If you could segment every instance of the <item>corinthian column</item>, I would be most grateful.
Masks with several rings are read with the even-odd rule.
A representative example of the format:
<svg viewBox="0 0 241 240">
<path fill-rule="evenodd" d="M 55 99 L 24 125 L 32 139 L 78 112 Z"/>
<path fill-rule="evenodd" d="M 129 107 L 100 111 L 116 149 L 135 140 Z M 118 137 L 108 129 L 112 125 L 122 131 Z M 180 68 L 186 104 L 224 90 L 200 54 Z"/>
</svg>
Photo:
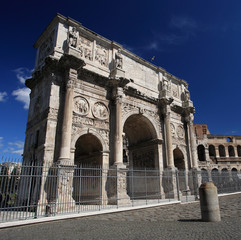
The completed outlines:
<svg viewBox="0 0 241 240">
<path fill-rule="evenodd" d="M 172 142 L 171 126 L 170 123 L 170 114 L 171 110 L 170 109 L 170 105 L 166 105 L 166 107 L 164 115 L 164 120 L 165 134 L 166 142 L 167 160 L 167 164 L 168 168 L 169 168 L 173 169 L 174 167 L 173 151 Z"/>
<path fill-rule="evenodd" d="M 193 123 L 193 118 L 194 120 L 193 114 L 191 114 L 187 117 L 186 118 L 187 125 L 189 136 L 189 140 L 191 153 L 192 163 L 192 167 L 196 169 L 198 169 L 198 165 L 197 150 L 196 141 L 194 136 Z"/>
<path fill-rule="evenodd" d="M 115 135 L 114 154 L 114 164 L 120 166 L 124 165 L 123 164 L 123 139 L 122 135 L 123 135 L 122 116 L 122 102 L 123 90 L 121 87 L 117 87 L 114 94 L 115 100 L 116 111 L 115 120 Z"/>
<path fill-rule="evenodd" d="M 59 161 L 62 165 L 64 163 L 68 165 L 70 164 L 70 155 L 71 135 L 72 126 L 73 106 L 73 85 L 74 81 L 77 77 L 77 71 L 70 68 L 69 72 L 66 77 L 66 88 L 64 104 L 63 118 L 62 127 L 62 133 L 60 150 Z"/>
<path fill-rule="evenodd" d="M 60 59 L 59 64 L 59 69 L 64 72 L 63 73 L 64 83 L 66 88 L 65 91 L 63 117 L 61 132 L 61 138 L 59 158 L 59 163 L 63 165 L 71 165 L 74 163 L 70 163 L 70 157 L 71 135 L 72 127 L 73 105 L 73 96 L 74 92 L 73 87 L 74 83 L 77 79 L 77 71 L 85 65 L 85 63 L 81 60 L 73 56 L 67 55 L 65 55 Z"/>
</svg>

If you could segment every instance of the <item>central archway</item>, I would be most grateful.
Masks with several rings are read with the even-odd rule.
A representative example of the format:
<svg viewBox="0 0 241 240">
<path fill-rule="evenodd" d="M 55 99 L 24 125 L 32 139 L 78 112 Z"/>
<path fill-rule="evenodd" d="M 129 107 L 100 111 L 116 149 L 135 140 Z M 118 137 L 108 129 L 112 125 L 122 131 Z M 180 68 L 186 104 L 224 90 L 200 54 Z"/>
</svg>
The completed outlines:
<svg viewBox="0 0 241 240">
<path fill-rule="evenodd" d="M 125 122 L 123 131 L 127 140 L 128 146 L 127 146 L 129 154 L 129 162 L 130 166 L 134 169 L 146 169 L 144 168 L 153 169 L 157 169 L 158 165 L 155 158 L 156 145 L 153 140 L 157 139 L 157 134 L 155 129 L 153 125 L 149 119 L 141 114 L 134 114 L 129 117 Z"/>
<path fill-rule="evenodd" d="M 102 170 L 101 168 L 102 164 L 102 152 L 103 148 L 101 143 L 99 139 L 91 133 L 87 133 L 79 137 L 80 138 L 76 141 L 75 148 L 74 164 L 77 166 L 74 171 L 73 188 L 73 197 L 77 205 L 78 204 L 100 204 L 102 192 L 101 184 Z"/>
<path fill-rule="evenodd" d="M 125 122 L 123 129 L 125 140 L 125 145 L 123 151 L 128 150 L 128 157 L 130 170 L 128 175 L 127 188 L 128 195 L 133 199 L 145 199 L 156 198 L 160 197 L 160 189 L 159 164 L 158 153 L 157 132 L 153 124 L 150 119 L 145 116 L 141 114 L 135 114 L 128 117 Z"/>
</svg>

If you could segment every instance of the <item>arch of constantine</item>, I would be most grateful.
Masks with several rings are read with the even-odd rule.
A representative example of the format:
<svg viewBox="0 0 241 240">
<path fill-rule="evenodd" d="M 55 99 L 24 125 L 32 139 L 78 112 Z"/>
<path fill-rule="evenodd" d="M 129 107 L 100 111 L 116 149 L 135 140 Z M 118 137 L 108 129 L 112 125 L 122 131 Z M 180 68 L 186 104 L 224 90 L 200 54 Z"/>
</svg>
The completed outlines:
<svg viewBox="0 0 241 240">
<path fill-rule="evenodd" d="M 36 42 L 34 46 L 37 50 L 35 69 L 32 78 L 26 81 L 26 86 L 31 89 L 29 111 L 23 160 L 23 164 L 30 164 L 34 162 L 43 167 L 43 171 L 37 174 L 47 176 L 31 187 L 38 193 L 36 197 L 48 202 L 65 197 L 71 202 L 83 197 L 84 193 L 78 191 L 80 184 L 73 176 L 78 176 L 77 166 L 85 166 L 92 167 L 101 166 L 102 171 L 94 175 L 102 180 L 92 184 L 92 188 L 85 189 L 94 199 L 99 191 L 108 204 L 127 204 L 132 196 L 127 177 L 135 170 L 154 170 L 159 173 L 153 182 L 148 183 L 161 193 L 164 199 L 166 194 L 176 197 L 175 174 L 176 169 L 192 172 L 194 177 L 199 168 L 196 139 L 193 126 L 193 120 L 194 108 L 191 100 L 187 82 L 174 76 L 163 69 L 148 62 L 125 49 L 119 44 L 103 37 L 86 28 L 74 20 L 58 14 L 47 27 Z M 52 189 L 50 194 L 46 189 L 46 185 L 52 175 L 51 170 L 44 172 L 45 166 L 57 166 L 60 180 L 51 179 Z M 186 187 L 192 191 L 193 183 L 198 184 L 199 176 L 191 179 L 184 175 Z M 164 169 L 169 171 L 171 188 L 167 189 L 162 177 Z M 140 180 L 134 180 L 135 194 L 140 194 L 143 184 Z M 24 202 L 26 198 L 26 193 L 21 193 L 19 197 Z M 90 170 L 86 170 L 82 175 L 88 176 Z M 137 179 L 142 173 L 135 172 Z"/>
</svg>

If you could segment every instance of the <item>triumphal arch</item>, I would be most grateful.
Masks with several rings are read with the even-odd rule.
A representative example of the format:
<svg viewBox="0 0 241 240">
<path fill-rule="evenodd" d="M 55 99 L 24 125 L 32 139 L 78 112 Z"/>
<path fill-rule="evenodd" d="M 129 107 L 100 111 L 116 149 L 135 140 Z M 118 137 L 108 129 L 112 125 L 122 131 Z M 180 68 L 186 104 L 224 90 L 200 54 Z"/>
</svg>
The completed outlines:
<svg viewBox="0 0 241 240">
<path fill-rule="evenodd" d="M 102 171 L 101 191 L 108 199 L 108 203 L 117 201 L 121 204 L 129 201 L 125 177 L 130 169 L 154 169 L 159 171 L 168 170 L 174 174 L 176 169 L 182 170 L 197 171 L 198 166 L 195 137 L 193 131 L 193 117 L 194 109 L 188 89 L 188 85 L 185 81 L 174 76 L 162 68 L 156 66 L 125 49 L 119 44 L 105 38 L 86 28 L 74 20 L 58 14 L 47 27 L 34 45 L 37 50 L 35 69 L 32 78 L 26 81 L 26 86 L 31 89 L 24 155 L 24 163 L 32 161 L 38 162 L 42 166 L 59 166 L 61 176 L 75 174 L 75 167 L 79 165 L 100 166 L 107 171 Z M 58 194 L 72 197 L 72 193 L 75 189 L 74 182 L 69 180 L 69 191 L 62 191 L 60 182 L 58 185 Z M 39 191 L 38 198 L 46 198 L 45 180 L 41 180 L 37 190 Z M 112 179 L 107 188 L 108 174 L 115 174 L 123 177 L 121 181 L 116 182 Z M 165 193 L 165 186 L 160 176 L 157 186 Z M 116 192 L 120 195 L 116 201 L 115 196 Z M 174 179 L 171 184 L 175 185 Z"/>
</svg>

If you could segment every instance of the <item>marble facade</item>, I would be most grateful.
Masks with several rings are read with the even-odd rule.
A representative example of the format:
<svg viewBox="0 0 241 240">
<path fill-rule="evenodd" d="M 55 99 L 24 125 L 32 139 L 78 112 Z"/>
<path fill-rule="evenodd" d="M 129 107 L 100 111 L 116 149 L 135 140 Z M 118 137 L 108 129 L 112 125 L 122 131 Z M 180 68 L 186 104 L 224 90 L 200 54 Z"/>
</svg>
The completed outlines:
<svg viewBox="0 0 241 240">
<path fill-rule="evenodd" d="M 26 86 L 31 89 L 30 104 L 27 126 L 24 154 L 24 163 L 35 161 L 42 166 L 56 165 L 61 168 L 61 175 L 70 175 L 74 173 L 75 166 L 80 164 L 99 165 L 104 169 L 111 170 L 102 175 L 103 179 L 107 179 L 108 174 L 121 175 L 123 180 L 130 169 L 155 169 L 161 171 L 168 169 L 174 175 L 176 169 L 198 171 L 198 165 L 196 140 L 194 135 L 193 122 L 194 107 L 191 100 L 187 82 L 172 75 L 162 68 L 158 67 L 135 55 L 117 43 L 101 36 L 86 28 L 76 21 L 58 14 L 47 27 L 34 45 L 37 51 L 35 69 L 32 78 L 26 81 Z M 126 181 L 121 181 L 108 184 L 109 189 L 102 186 L 102 194 L 109 197 L 109 203 L 124 204 L 130 200 L 126 190 Z M 62 193 L 60 185 L 58 193 L 69 195 L 70 201 L 74 201 L 71 196 L 73 182 L 68 181 L 70 191 Z M 42 180 L 40 189 L 42 197 L 47 199 Z M 165 188 L 160 178 L 159 186 L 165 193 Z M 173 191 L 176 184 L 173 179 Z M 114 195 L 118 193 L 118 198 Z"/>
</svg>

